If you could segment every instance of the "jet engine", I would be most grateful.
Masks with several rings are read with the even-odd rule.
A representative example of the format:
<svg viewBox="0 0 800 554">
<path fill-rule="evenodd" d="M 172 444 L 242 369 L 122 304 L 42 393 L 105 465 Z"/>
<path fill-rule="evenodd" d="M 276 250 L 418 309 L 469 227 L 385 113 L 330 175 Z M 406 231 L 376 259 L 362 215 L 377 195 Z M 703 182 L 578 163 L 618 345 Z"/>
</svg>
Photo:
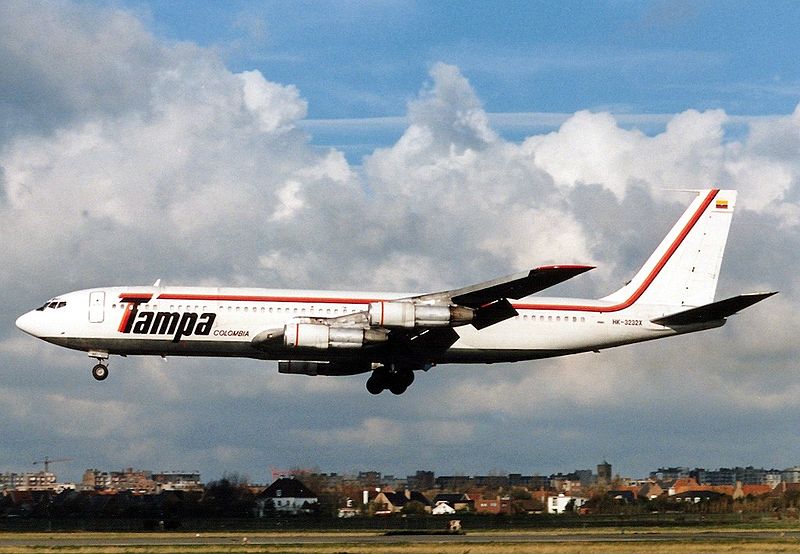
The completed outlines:
<svg viewBox="0 0 800 554">
<path fill-rule="evenodd" d="M 284 334 L 284 345 L 293 348 L 313 348 L 317 349 L 338 348 L 358 348 L 367 344 L 384 342 L 389 339 L 387 332 L 381 330 L 352 327 L 332 326 L 314 323 L 294 323 L 285 325 Z"/>
<path fill-rule="evenodd" d="M 437 306 L 417 304 L 405 301 L 371 302 L 368 311 L 370 324 L 375 326 L 408 328 L 421 327 L 442 327 L 463 325 L 471 322 L 474 316 L 474 310 L 461 306 Z"/>
</svg>

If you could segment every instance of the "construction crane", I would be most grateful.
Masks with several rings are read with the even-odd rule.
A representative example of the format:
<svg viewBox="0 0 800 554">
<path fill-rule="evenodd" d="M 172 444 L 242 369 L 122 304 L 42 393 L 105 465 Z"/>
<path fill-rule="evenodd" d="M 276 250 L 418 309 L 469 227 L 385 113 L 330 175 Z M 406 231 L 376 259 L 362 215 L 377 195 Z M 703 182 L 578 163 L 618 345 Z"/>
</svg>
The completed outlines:
<svg viewBox="0 0 800 554">
<path fill-rule="evenodd" d="M 42 464 L 44 465 L 44 472 L 49 474 L 49 468 L 50 464 L 55 463 L 66 462 L 74 460 L 72 458 L 50 459 L 47 455 L 41 460 L 37 460 L 32 462 L 33 465 Z"/>
</svg>

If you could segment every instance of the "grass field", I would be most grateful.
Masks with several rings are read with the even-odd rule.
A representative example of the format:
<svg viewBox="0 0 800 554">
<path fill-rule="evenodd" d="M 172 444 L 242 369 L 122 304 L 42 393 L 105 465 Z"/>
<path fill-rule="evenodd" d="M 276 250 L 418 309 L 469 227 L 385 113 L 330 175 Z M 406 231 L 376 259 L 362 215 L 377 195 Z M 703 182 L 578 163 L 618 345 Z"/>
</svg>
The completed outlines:
<svg viewBox="0 0 800 554">
<path fill-rule="evenodd" d="M 472 533 L 467 537 L 426 538 L 422 543 L 407 537 L 394 537 L 390 540 L 377 533 L 295 533 L 289 534 L 267 533 L 210 533 L 199 536 L 193 533 L 0 533 L 0 554 L 25 554 L 50 552 L 64 554 L 166 554 L 259 553 L 282 554 L 529 554 L 614 553 L 700 554 L 705 553 L 761 553 L 800 552 L 800 542 L 794 528 L 787 532 L 771 530 L 754 537 L 749 530 L 725 530 L 723 534 L 708 531 L 664 534 L 658 530 L 639 530 L 635 533 L 610 534 L 608 530 L 563 534 L 547 532 L 537 533 Z M 206 540 L 216 544 L 185 544 Z M 319 541 L 312 544 L 300 544 L 308 540 Z M 623 542 L 633 537 L 637 542 Z"/>
<path fill-rule="evenodd" d="M 382 545 L 339 545 L 306 547 L 294 546 L 209 546 L 184 547 L 180 546 L 136 547 L 39 547 L 1 549 L 3 553 L 23 554 L 48 552 L 70 554 L 177 554 L 258 553 L 281 554 L 557 554 L 618 553 L 622 554 L 647 553 L 663 554 L 772 553 L 796 553 L 800 551 L 797 545 L 792 546 L 778 543 L 744 543 L 736 545 L 726 545 L 678 543 L 668 545 L 642 543 L 621 545 L 616 543 L 583 545 L 575 544 L 549 544 L 545 545 L 527 544 L 498 544 L 492 545 L 455 544 L 439 545 L 435 544 L 386 546 Z"/>
</svg>

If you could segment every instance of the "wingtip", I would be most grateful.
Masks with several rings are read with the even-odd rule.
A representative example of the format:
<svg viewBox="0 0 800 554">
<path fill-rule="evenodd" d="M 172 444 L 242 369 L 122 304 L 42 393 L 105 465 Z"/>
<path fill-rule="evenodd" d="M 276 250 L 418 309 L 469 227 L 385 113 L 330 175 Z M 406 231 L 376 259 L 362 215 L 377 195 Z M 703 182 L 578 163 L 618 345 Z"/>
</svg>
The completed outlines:
<svg viewBox="0 0 800 554">
<path fill-rule="evenodd" d="M 596 266 L 585 265 L 577 264 L 558 264 L 556 265 L 542 266 L 534 268 L 534 270 L 539 271 L 567 271 L 571 270 L 577 273 L 582 273 L 596 268 Z"/>
</svg>

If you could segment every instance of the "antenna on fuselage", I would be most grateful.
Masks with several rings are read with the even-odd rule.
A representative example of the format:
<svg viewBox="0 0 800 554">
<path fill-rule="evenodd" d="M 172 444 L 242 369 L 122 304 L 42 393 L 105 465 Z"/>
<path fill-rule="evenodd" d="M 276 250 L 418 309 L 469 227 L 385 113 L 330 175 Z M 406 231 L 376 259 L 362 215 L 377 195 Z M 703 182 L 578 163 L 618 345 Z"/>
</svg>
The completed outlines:
<svg viewBox="0 0 800 554">
<path fill-rule="evenodd" d="M 156 280 L 152 286 L 155 287 L 160 287 L 161 280 L 160 278 Z"/>
</svg>

